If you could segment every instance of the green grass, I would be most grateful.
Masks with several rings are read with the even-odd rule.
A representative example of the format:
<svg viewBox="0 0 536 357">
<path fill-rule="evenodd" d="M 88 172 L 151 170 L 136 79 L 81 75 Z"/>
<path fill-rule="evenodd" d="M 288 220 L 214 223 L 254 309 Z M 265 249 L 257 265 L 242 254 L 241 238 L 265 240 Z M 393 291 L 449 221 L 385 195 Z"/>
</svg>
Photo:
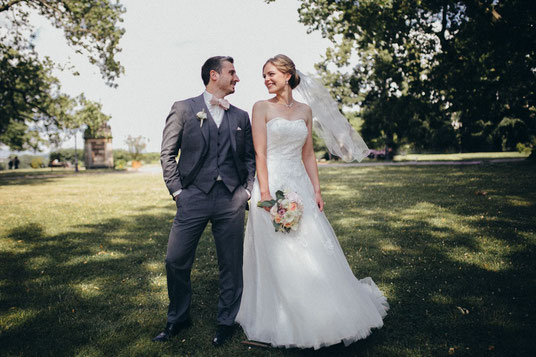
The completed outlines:
<svg viewBox="0 0 536 357">
<path fill-rule="evenodd" d="M 472 153 L 464 153 L 442 154 L 418 154 L 396 155 L 394 156 L 393 161 L 463 161 L 482 160 L 505 159 L 522 159 L 527 158 L 530 154 L 530 152 L 521 153 L 519 152 L 476 152 Z"/>
<path fill-rule="evenodd" d="M 167 300 L 164 260 L 168 233 L 176 209 L 159 174 L 104 173 L 97 175 L 36 176 L 24 177 L 0 176 L 0 356 L 208 356 L 449 356 L 449 350 L 456 356 L 534 356 L 536 336 L 534 329 L 536 285 L 535 253 L 536 235 L 536 190 L 534 186 L 536 167 L 525 163 L 479 166 L 324 167 L 320 169 L 326 211 L 356 277 L 371 276 L 385 293 L 391 306 L 383 328 L 347 348 L 340 346 L 314 351 L 248 348 L 240 343 L 244 336 L 241 331 L 223 348 L 215 349 L 209 344 L 214 331 L 217 297 L 217 268 L 214 244 L 208 230 L 201 239 L 192 276 L 194 292 L 192 310 L 194 326 L 170 343 L 156 344 L 149 341 L 165 324 Z"/>
<path fill-rule="evenodd" d="M 80 167 L 78 174 L 74 168 L 40 168 L 36 169 L 30 168 L 26 168 L 14 170 L 0 170 L 0 180 L 4 178 L 29 177 L 44 177 L 59 176 L 72 175 L 95 174 L 106 173 L 121 172 L 125 170 L 117 169 L 95 169 L 87 170 L 83 167 Z"/>
</svg>

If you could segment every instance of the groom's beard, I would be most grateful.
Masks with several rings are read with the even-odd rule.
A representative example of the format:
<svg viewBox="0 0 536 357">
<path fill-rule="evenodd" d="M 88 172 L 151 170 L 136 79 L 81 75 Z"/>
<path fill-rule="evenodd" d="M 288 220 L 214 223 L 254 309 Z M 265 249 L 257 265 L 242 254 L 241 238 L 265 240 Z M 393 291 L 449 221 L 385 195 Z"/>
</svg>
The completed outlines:
<svg viewBox="0 0 536 357">
<path fill-rule="evenodd" d="M 236 82 L 233 83 L 232 82 L 229 88 L 229 93 L 227 94 L 231 94 L 235 92 L 235 90 Z"/>
</svg>

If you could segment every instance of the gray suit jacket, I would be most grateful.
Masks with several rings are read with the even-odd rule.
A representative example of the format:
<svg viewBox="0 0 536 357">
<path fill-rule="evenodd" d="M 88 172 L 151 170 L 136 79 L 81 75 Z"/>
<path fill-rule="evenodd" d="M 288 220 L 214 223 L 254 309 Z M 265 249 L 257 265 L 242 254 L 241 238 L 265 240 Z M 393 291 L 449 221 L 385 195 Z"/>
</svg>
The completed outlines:
<svg viewBox="0 0 536 357">
<path fill-rule="evenodd" d="M 165 182 L 170 194 L 189 186 L 198 173 L 208 151 L 209 135 L 209 124 L 205 121 L 201 127 L 197 114 L 204 109 L 208 119 L 212 117 L 204 101 L 203 95 L 174 103 L 166 120 L 161 147 L 161 162 Z M 255 172 L 255 155 L 253 145 L 251 127 L 248 113 L 232 105 L 224 114 L 224 121 L 228 119 L 233 157 L 242 186 L 252 192 Z M 180 149 L 180 155 L 178 163 L 175 161 Z"/>
</svg>

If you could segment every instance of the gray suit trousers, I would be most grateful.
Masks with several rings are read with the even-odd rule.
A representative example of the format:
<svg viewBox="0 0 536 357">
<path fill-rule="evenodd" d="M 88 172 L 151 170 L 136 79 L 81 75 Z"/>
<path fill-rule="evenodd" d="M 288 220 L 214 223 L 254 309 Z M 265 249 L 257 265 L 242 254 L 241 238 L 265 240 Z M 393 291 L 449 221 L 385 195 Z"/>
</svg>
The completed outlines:
<svg viewBox="0 0 536 357">
<path fill-rule="evenodd" d="M 214 238 L 217 252 L 219 269 L 219 294 L 217 321 L 219 325 L 232 325 L 238 312 L 242 294 L 242 270 L 245 205 L 248 199 L 248 192 L 240 185 L 231 193 L 222 182 L 218 180 L 207 195 L 192 184 L 180 193 L 176 200 L 177 212 L 173 222 L 168 242 L 166 264 L 168 292 L 170 303 L 168 311 L 168 323 L 179 323 L 188 319 L 192 293 L 190 278 L 191 269 L 195 258 L 195 252 L 201 235 L 210 220 L 212 224 L 212 231 Z"/>
</svg>

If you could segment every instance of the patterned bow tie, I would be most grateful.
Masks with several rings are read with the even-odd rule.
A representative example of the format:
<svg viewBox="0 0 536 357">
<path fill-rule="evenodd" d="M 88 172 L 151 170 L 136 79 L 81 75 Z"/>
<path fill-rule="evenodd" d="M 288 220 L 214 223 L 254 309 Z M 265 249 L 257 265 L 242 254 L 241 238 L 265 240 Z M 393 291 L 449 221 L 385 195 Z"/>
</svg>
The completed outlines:
<svg viewBox="0 0 536 357">
<path fill-rule="evenodd" d="M 230 106 L 229 102 L 226 100 L 222 98 L 220 99 L 216 98 L 213 96 L 210 101 L 210 104 L 215 106 L 219 106 L 223 108 L 224 110 L 228 110 Z"/>
</svg>

